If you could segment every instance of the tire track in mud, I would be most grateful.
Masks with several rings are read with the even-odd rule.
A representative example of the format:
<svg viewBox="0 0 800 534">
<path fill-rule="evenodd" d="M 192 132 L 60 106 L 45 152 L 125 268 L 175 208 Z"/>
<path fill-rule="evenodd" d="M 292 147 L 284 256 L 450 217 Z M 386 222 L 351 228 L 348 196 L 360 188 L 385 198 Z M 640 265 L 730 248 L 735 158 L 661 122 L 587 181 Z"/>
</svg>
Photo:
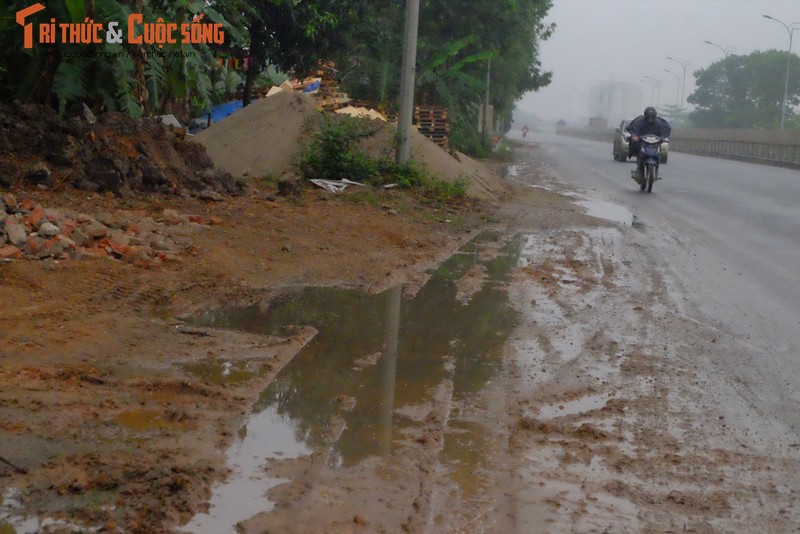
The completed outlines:
<svg viewBox="0 0 800 534">
<path fill-rule="evenodd" d="M 798 512 L 798 493 L 791 488 L 796 479 L 781 473 L 798 473 L 798 457 L 761 454 L 737 440 L 733 425 L 715 410 L 711 384 L 720 381 L 697 363 L 701 353 L 725 357 L 724 351 L 715 345 L 717 334 L 701 323 L 682 315 L 669 279 L 646 235 L 624 228 L 566 229 L 527 237 L 522 249 L 519 274 L 510 289 L 511 300 L 524 319 L 509 347 L 509 377 L 514 385 L 509 396 L 510 431 L 509 452 L 517 474 L 509 498 L 516 532 L 693 531 L 724 532 L 765 525 L 787 533 Z"/>
</svg>

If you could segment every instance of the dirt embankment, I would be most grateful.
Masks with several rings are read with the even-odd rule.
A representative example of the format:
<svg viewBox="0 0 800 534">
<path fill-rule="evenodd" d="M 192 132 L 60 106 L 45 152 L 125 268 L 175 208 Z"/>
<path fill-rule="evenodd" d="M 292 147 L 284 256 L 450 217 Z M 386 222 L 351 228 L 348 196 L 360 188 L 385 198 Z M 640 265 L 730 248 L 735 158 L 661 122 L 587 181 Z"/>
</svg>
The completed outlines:
<svg viewBox="0 0 800 534">
<path fill-rule="evenodd" d="M 166 532 L 189 519 L 209 497 L 211 484 L 225 475 L 223 452 L 257 393 L 314 332 L 292 330 L 273 338 L 231 333 L 208 335 L 187 329 L 179 317 L 226 302 L 253 302 L 281 287 L 298 284 L 344 284 L 376 291 L 401 282 L 423 284 L 427 270 L 446 258 L 485 224 L 486 201 L 459 210 L 424 206 L 401 191 L 350 189 L 338 195 L 310 188 L 297 197 L 280 197 L 259 179 L 243 181 L 213 167 L 201 144 L 180 140 L 161 124 L 106 114 L 94 122 L 80 115 L 62 121 L 47 111 L 24 107 L 6 112 L 0 124 L 0 192 L 4 195 L 2 227 L 23 226 L 25 235 L 0 244 L 21 250 L 0 263 L 0 517 L 51 517 L 54 532 L 66 525 L 85 525 L 123 532 Z M 208 383 L 185 371 L 190 366 L 219 358 L 249 358 L 260 363 L 259 378 L 237 385 Z M 69 247 L 46 255 L 29 254 L 28 242 L 51 230 L 54 225 Z M 439 165 L 455 177 L 463 172 L 461 161 L 439 152 Z M 484 180 L 503 190 L 498 177 L 472 161 Z M 137 247 L 148 247 L 148 261 L 129 261 Z M 83 252 L 76 243 L 77 231 L 87 236 Z M 270 151 L 269 138 L 249 138 Z M 93 236 L 83 224 L 93 225 Z"/>
<path fill-rule="evenodd" d="M 137 193 L 161 193 L 188 196 L 209 190 L 219 194 L 243 194 L 245 183 L 231 179 L 230 175 L 215 168 L 212 161 L 201 147 L 178 137 L 173 131 L 157 119 L 136 120 L 120 113 L 106 113 L 97 118 L 87 111 L 62 118 L 49 108 L 38 106 L 17 104 L 0 106 L 0 187 L 13 188 L 28 184 L 58 190 L 67 187 L 101 193 L 110 192 L 120 197 Z"/>
<path fill-rule="evenodd" d="M 317 126 L 319 113 L 312 97 L 300 93 L 280 92 L 270 97 L 259 100 L 228 118 L 199 133 L 195 139 L 205 147 L 215 164 L 237 178 L 250 176 L 279 178 L 292 172 L 291 164 L 294 157 Z M 508 192 L 498 176 L 484 165 L 461 153 L 449 154 L 416 130 L 411 130 L 411 157 L 424 164 L 428 170 L 449 181 L 465 178 L 469 180 L 468 192 L 473 198 L 492 199 Z M 373 135 L 363 141 L 361 148 L 374 158 L 394 160 L 396 124 L 378 120 L 360 119 L 369 122 L 374 130 Z"/>
</svg>

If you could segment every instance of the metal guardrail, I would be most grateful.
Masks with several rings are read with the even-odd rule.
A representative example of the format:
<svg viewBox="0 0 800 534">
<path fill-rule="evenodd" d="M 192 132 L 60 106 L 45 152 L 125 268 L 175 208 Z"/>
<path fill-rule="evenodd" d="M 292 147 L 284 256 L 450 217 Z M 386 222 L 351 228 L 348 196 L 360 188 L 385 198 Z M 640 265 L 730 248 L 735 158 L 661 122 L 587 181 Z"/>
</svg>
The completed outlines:
<svg viewBox="0 0 800 534">
<path fill-rule="evenodd" d="M 674 131 L 670 139 L 670 151 L 689 153 L 705 156 L 723 158 L 792 168 L 800 170 L 800 130 L 698 130 Z M 556 131 L 561 135 L 613 143 L 614 129 L 568 128 L 561 128 Z"/>
</svg>

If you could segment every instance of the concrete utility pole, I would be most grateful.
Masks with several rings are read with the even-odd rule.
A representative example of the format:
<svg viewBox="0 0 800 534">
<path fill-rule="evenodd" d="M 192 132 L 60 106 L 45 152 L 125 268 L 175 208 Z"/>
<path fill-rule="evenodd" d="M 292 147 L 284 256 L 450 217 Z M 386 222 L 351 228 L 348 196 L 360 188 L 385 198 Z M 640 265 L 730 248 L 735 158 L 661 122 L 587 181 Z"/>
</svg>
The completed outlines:
<svg viewBox="0 0 800 534">
<path fill-rule="evenodd" d="M 489 109 L 490 95 L 491 63 L 491 58 L 488 61 L 486 76 L 486 86 L 483 119 L 483 140 L 485 145 L 489 147 L 490 141 L 490 127 L 489 123 L 490 119 Z"/>
<path fill-rule="evenodd" d="M 398 144 L 396 160 L 398 164 L 406 164 L 410 158 L 411 147 L 410 132 L 412 123 L 414 103 L 414 92 L 416 76 L 416 57 L 419 11 L 419 0 L 406 0 L 406 10 L 401 79 L 400 100 L 398 122 Z"/>
</svg>

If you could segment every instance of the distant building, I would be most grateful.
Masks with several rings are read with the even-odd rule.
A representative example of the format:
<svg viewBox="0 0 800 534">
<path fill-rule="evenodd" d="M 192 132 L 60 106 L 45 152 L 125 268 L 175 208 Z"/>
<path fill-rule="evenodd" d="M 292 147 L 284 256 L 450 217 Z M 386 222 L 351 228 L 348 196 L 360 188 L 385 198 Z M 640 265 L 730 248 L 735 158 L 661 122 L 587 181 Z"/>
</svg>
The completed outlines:
<svg viewBox="0 0 800 534">
<path fill-rule="evenodd" d="M 604 129 L 608 128 L 608 120 L 604 117 L 592 117 L 589 121 L 589 128 Z"/>
</svg>

